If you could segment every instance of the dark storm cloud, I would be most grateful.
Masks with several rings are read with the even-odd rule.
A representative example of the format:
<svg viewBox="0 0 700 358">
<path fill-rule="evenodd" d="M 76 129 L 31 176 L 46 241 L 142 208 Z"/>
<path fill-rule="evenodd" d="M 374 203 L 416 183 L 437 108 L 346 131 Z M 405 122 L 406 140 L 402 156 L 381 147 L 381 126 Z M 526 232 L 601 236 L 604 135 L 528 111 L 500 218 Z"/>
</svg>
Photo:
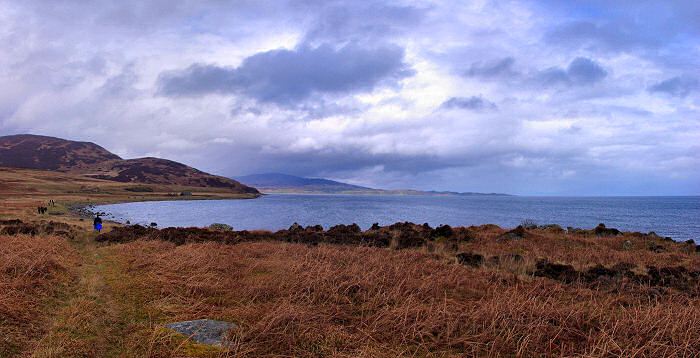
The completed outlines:
<svg viewBox="0 0 700 358">
<path fill-rule="evenodd" d="M 213 93 L 224 94 L 242 94 L 256 99 L 261 102 L 284 104 L 303 100 L 315 93 L 346 93 L 358 91 L 370 91 L 381 84 L 394 85 L 400 80 L 414 73 L 403 60 L 405 51 L 398 46 L 388 45 L 371 48 L 364 48 L 354 44 L 348 44 L 338 49 L 326 44 L 315 48 L 302 46 L 293 50 L 279 49 L 256 54 L 245 59 L 240 66 L 235 68 L 204 64 L 194 64 L 186 69 L 161 73 L 158 80 L 161 93 L 167 96 L 199 96 Z"/>
<path fill-rule="evenodd" d="M 480 96 L 473 96 L 469 97 L 452 97 L 447 100 L 441 104 L 440 108 L 451 109 L 465 109 L 478 111 L 487 110 L 493 110 L 497 109 L 496 104 L 483 98 Z"/>
<path fill-rule="evenodd" d="M 374 154 L 361 151 L 354 147 L 347 150 L 339 151 L 308 152 L 301 155 L 281 155 L 270 159 L 274 167 L 279 167 L 288 172 L 294 172 L 304 176 L 312 176 L 320 170 L 329 172 L 354 171 L 381 165 L 386 171 L 394 171 L 410 173 L 422 173 L 455 165 L 444 158 L 429 154 L 419 155 L 404 155 L 396 153 L 380 154 Z M 319 167 L 318 163 L 327 163 L 323 167 Z"/>
<path fill-rule="evenodd" d="M 513 65 L 516 60 L 512 57 L 507 57 L 500 60 L 489 62 L 477 62 L 473 63 L 468 70 L 464 72 L 464 75 L 470 77 L 491 78 L 506 75 L 514 75 Z"/>
<path fill-rule="evenodd" d="M 648 92 L 661 92 L 666 93 L 672 96 L 681 97 L 685 97 L 689 94 L 694 91 L 700 90 L 700 82 L 698 79 L 689 77 L 679 77 L 677 76 L 658 83 L 648 88 Z"/>
<path fill-rule="evenodd" d="M 535 76 L 535 81 L 547 86 L 554 85 L 561 85 L 574 86 L 589 85 L 603 80 L 608 75 L 607 71 L 594 61 L 588 58 L 582 57 L 576 57 L 569 65 L 566 69 L 555 67 L 542 71 Z"/>
<path fill-rule="evenodd" d="M 500 148 L 496 150 L 492 148 L 486 148 L 476 153 L 462 153 L 458 155 L 416 154 L 386 153 L 371 153 L 361 148 L 348 145 L 339 145 L 333 148 L 327 148 L 320 150 L 312 150 L 295 153 L 288 152 L 280 153 L 261 153 L 251 148 L 251 155 L 255 156 L 256 160 L 238 164 L 238 175 L 258 173 L 272 170 L 302 176 L 313 177 L 321 173 L 356 172 L 376 167 L 381 167 L 382 171 L 415 175 L 443 169 L 458 167 L 471 167 L 480 165 L 486 161 L 497 161 L 501 158 L 510 155 L 507 149 Z M 226 153 L 212 152 L 212 157 L 222 157 L 221 163 L 226 163 Z"/>
</svg>

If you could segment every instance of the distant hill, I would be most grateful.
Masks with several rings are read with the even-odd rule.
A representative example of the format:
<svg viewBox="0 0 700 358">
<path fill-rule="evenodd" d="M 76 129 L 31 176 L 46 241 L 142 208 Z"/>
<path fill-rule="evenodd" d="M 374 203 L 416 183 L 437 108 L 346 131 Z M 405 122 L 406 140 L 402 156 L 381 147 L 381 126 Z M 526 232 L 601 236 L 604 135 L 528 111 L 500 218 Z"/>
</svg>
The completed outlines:
<svg viewBox="0 0 700 358">
<path fill-rule="evenodd" d="M 263 174 L 254 174 L 235 178 L 242 183 L 255 187 L 263 192 L 272 193 L 313 193 L 320 194 L 324 193 L 349 194 L 403 195 L 421 195 L 444 196 L 482 196 L 486 195 L 495 196 L 505 196 L 508 194 L 488 193 L 477 193 L 469 192 L 465 193 L 444 191 L 395 190 L 389 190 L 377 189 L 354 185 L 321 178 L 307 178 L 278 173 L 267 173 Z"/>
<path fill-rule="evenodd" d="M 236 178 L 239 182 L 258 188 L 264 192 L 278 192 L 287 191 L 317 193 L 333 193 L 344 192 L 367 191 L 372 191 L 373 189 L 325 179 L 315 178 L 307 178 L 278 173 L 267 173 L 263 174 L 255 174 Z"/>
<path fill-rule="evenodd" d="M 157 184 L 223 188 L 233 192 L 248 193 L 258 193 L 257 189 L 247 186 L 228 178 L 212 175 L 180 163 L 164 159 L 150 157 L 125 160 L 96 144 L 89 142 L 80 142 L 45 136 L 24 134 L 0 137 L 0 166 L 49 170 L 126 183 L 134 183 Z"/>
</svg>

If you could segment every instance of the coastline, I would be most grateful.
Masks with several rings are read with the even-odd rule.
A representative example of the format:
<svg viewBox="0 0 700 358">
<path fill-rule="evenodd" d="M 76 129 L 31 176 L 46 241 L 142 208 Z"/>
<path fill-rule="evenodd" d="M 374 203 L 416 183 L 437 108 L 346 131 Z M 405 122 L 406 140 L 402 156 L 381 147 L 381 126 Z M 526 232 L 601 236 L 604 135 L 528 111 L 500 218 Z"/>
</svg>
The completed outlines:
<svg viewBox="0 0 700 358">
<path fill-rule="evenodd" d="M 367 229 L 377 222 L 383 226 L 398 222 L 428 223 L 433 226 L 448 224 L 454 226 L 465 226 L 493 224 L 503 228 L 514 228 L 527 219 L 541 225 L 556 224 L 565 229 L 569 227 L 591 229 L 602 223 L 621 231 L 655 233 L 662 237 L 672 237 L 675 241 L 700 240 L 700 227 L 691 220 L 697 211 L 688 211 L 687 207 L 696 205 L 696 198 L 560 198 L 538 197 L 471 197 L 467 198 L 451 197 L 397 196 L 330 194 L 285 194 L 268 194 L 259 201 L 242 202 L 238 201 L 210 203 L 178 203 L 174 201 L 156 202 L 141 204 L 136 203 L 95 210 L 107 212 L 112 219 L 122 223 L 126 222 L 146 224 L 157 222 L 160 227 L 205 227 L 216 222 L 234 226 L 238 230 L 277 230 L 286 229 L 294 222 L 304 225 L 321 225 L 325 228 L 341 224 L 357 223 L 362 229 Z"/>
<path fill-rule="evenodd" d="M 61 202 L 67 206 L 68 213 L 79 218 L 93 218 L 98 212 L 88 209 L 103 205 L 143 202 L 178 201 L 194 201 L 217 200 L 248 200 L 260 198 L 266 194 L 264 192 L 259 194 L 231 194 L 235 196 L 204 195 L 196 194 L 185 196 L 161 196 L 150 198 L 139 197 L 133 198 L 112 199 L 100 201 L 97 205 L 95 201 L 80 201 L 71 203 Z M 122 224 L 115 221 L 109 221 L 118 224 Z"/>
</svg>

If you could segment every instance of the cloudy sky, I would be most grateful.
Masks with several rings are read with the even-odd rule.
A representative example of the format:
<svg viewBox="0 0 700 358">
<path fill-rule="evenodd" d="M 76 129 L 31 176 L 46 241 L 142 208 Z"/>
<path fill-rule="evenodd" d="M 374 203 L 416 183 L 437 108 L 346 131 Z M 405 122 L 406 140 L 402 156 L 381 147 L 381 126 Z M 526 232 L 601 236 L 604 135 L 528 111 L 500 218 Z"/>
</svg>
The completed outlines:
<svg viewBox="0 0 700 358">
<path fill-rule="evenodd" d="M 700 2 L 694 0 L 634 1 L 364 1 L 346 0 L 132 1 L 0 1 L 0 135 L 30 133 L 94 142 L 125 158 L 156 156 L 176 160 L 219 175 L 230 176 L 270 172 L 330 178 L 373 187 L 495 192 L 531 195 L 700 195 Z"/>
</svg>

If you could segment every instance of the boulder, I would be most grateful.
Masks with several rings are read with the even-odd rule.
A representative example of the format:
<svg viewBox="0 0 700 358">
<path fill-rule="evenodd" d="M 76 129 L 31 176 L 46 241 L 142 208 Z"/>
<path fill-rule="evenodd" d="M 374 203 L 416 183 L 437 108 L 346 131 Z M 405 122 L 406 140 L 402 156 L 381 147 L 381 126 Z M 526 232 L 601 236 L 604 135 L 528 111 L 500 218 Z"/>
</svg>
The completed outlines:
<svg viewBox="0 0 700 358">
<path fill-rule="evenodd" d="M 523 226 L 519 226 L 514 229 L 507 232 L 497 238 L 498 243 L 499 242 L 507 240 L 515 240 L 515 241 L 523 239 L 525 235 L 525 230 Z"/>
<path fill-rule="evenodd" d="M 209 224 L 209 228 L 213 230 L 226 231 L 233 231 L 233 227 L 229 225 L 221 223 L 214 223 L 210 225 Z"/>
<path fill-rule="evenodd" d="M 189 321 L 177 322 L 166 324 L 164 326 L 187 337 L 197 343 L 202 344 L 220 347 L 224 347 L 228 345 L 228 336 L 227 334 L 230 329 L 236 328 L 236 324 L 229 322 L 219 321 L 207 319 L 201 319 Z"/>
<path fill-rule="evenodd" d="M 558 225 L 554 224 L 547 224 L 545 225 L 541 225 L 537 226 L 537 230 L 545 231 L 557 234 L 561 234 L 565 232 L 565 230 Z"/>
</svg>

